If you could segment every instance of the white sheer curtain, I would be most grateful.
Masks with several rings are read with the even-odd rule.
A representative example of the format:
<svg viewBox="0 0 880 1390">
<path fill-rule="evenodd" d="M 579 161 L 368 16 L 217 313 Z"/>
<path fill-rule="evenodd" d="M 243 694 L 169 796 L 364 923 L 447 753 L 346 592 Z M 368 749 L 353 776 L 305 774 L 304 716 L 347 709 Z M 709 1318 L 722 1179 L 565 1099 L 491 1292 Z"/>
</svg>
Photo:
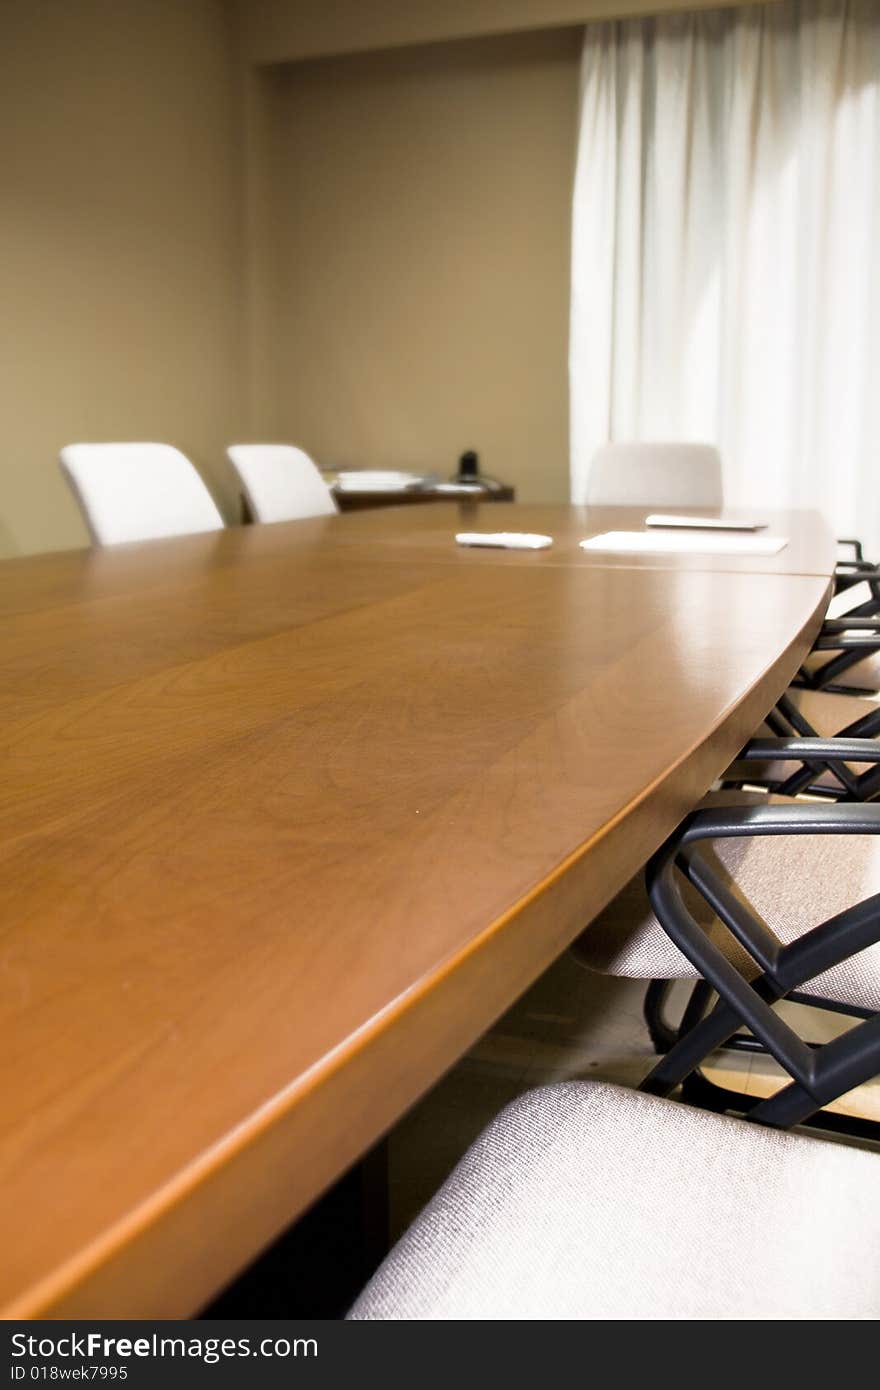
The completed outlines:
<svg viewBox="0 0 880 1390">
<path fill-rule="evenodd" d="M 839 534 L 862 534 L 880 556 L 880 3 L 876 0 L 784 0 L 773 4 L 587 26 L 583 56 L 581 122 L 574 200 L 571 341 L 572 498 L 582 500 L 592 451 L 607 439 L 683 439 L 716 442 L 723 451 L 726 499 L 737 505 L 821 506 Z"/>
</svg>

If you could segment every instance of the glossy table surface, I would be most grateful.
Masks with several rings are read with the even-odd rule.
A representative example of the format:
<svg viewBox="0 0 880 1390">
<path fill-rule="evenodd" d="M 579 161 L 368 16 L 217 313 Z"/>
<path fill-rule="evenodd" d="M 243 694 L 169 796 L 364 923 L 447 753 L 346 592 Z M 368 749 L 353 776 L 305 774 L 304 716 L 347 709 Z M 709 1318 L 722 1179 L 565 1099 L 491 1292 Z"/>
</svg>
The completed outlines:
<svg viewBox="0 0 880 1390">
<path fill-rule="evenodd" d="M 730 534 L 736 546 L 737 538 L 783 536 L 789 543 L 775 555 L 623 553 L 581 550 L 578 542 L 608 531 L 644 531 L 644 517 L 659 510 L 699 516 L 720 516 L 717 511 L 679 508 L 593 508 L 552 504 L 495 504 L 490 511 L 462 505 L 456 524 L 450 524 L 450 508 L 419 509 L 406 528 L 393 523 L 388 512 L 379 511 L 346 531 L 349 545 L 365 544 L 371 549 L 381 540 L 390 558 L 408 559 L 417 551 L 439 561 L 457 565 L 479 563 L 517 565 L 518 552 L 463 548 L 449 545 L 451 530 L 526 531 L 552 535 L 554 546 L 535 555 L 540 566 L 570 565 L 651 569 L 658 568 L 827 575 L 834 562 L 827 529 L 819 514 L 811 512 L 775 512 L 760 508 L 760 518 L 767 526 L 753 533 L 710 533 L 718 541 Z M 754 517 L 754 513 L 730 508 L 721 515 L 728 517 Z"/>
<path fill-rule="evenodd" d="M 0 564 L 3 729 L 0 836 L 3 949 L 0 1199 L 4 1244 L 0 1289 L 6 1316 L 184 1316 L 196 1310 L 393 1122 L 561 951 L 642 863 L 730 760 L 790 679 L 819 628 L 835 552 L 823 525 L 805 513 L 779 519 L 792 542 L 779 556 L 744 559 L 586 557 L 579 536 L 635 523 L 632 514 L 497 504 L 393 509 L 97 551 L 21 559 Z M 546 553 L 463 551 L 451 540 L 456 529 L 551 530 L 558 544 Z"/>
</svg>

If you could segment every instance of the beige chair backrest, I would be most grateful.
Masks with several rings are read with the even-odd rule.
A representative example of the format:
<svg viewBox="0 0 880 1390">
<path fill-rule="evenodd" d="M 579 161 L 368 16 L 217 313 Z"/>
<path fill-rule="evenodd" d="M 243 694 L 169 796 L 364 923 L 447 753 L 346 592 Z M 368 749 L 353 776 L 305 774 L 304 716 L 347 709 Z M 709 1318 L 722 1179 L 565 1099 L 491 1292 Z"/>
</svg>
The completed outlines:
<svg viewBox="0 0 880 1390">
<path fill-rule="evenodd" d="M 586 501 L 590 505 L 666 507 L 688 506 L 693 507 L 718 508 L 723 505 L 721 458 L 718 449 L 710 444 L 688 443 L 608 443 L 599 448 L 592 460 L 588 477 Z"/>
<path fill-rule="evenodd" d="M 145 442 L 118 443 L 75 443 L 61 449 L 59 463 L 81 508 L 93 542 L 99 546 L 223 529 L 223 518 L 192 462 L 181 452 L 168 444 Z"/>
</svg>

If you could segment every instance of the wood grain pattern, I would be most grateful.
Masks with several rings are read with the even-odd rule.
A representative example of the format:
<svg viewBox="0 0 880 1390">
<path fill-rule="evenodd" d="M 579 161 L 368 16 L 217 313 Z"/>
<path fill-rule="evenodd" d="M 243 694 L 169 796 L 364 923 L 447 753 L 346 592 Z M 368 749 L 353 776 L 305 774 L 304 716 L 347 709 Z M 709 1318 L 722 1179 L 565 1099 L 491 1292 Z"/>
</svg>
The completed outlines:
<svg viewBox="0 0 880 1390">
<path fill-rule="evenodd" d="M 445 551 L 425 519 L 446 507 L 368 513 L 0 565 L 0 625 L 4 654 L 0 856 L 3 1076 L 0 1193 L 5 1244 L 0 1293 L 6 1316 L 180 1316 L 194 1311 L 398 1117 L 574 937 L 703 793 L 787 683 L 819 627 L 834 548 L 814 523 L 788 519 L 803 554 L 813 534 L 825 572 L 800 573 L 618 567 L 505 555 L 495 564 L 450 545 L 460 509 L 449 509 Z M 516 529 L 533 529 L 534 508 L 515 509 Z M 559 508 L 557 524 L 580 527 Z"/>
</svg>

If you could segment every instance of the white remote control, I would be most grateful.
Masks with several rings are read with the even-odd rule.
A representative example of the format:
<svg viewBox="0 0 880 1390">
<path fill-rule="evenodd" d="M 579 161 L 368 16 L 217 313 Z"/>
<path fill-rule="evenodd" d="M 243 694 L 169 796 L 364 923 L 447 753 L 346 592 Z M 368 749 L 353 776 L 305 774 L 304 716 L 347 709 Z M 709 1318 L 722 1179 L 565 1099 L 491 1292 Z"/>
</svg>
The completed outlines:
<svg viewBox="0 0 880 1390">
<path fill-rule="evenodd" d="M 548 548 L 554 542 L 551 536 L 534 533 L 498 532 L 494 533 L 463 532 L 456 534 L 455 538 L 458 544 L 468 546 L 536 550 Z"/>
</svg>

